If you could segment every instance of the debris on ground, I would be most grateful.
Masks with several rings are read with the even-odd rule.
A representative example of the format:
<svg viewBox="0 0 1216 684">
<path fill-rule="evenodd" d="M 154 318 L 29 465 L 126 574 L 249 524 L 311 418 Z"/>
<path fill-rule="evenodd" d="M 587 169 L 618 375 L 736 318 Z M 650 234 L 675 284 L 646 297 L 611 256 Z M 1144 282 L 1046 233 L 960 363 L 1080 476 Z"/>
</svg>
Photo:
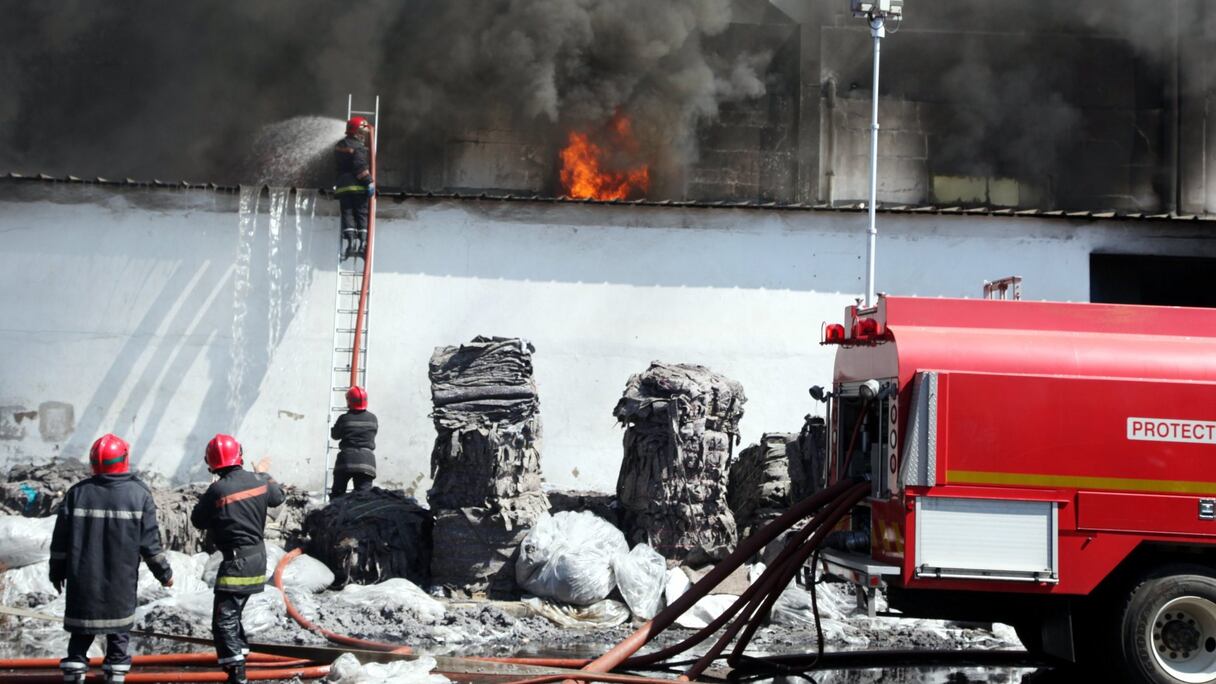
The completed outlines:
<svg viewBox="0 0 1216 684">
<path fill-rule="evenodd" d="M 332 501 L 325 507 L 308 513 L 302 524 L 306 552 L 323 561 L 333 573 L 339 586 L 349 583 L 372 584 L 393 578 L 403 578 L 426 587 L 430 580 L 430 558 L 432 543 L 432 519 L 429 511 L 402 493 L 374 487 L 363 491 L 353 491 Z"/>
<path fill-rule="evenodd" d="M 344 653 L 332 663 L 326 681 L 338 684 L 446 684 L 450 681 L 442 675 L 433 672 L 437 665 L 435 658 L 426 656 L 411 660 L 399 660 L 388 663 L 373 663 L 361 664 L 353 653 Z"/>
<path fill-rule="evenodd" d="M 749 446 L 740 451 L 729 472 L 728 501 L 735 519 L 740 538 L 745 538 L 760 527 L 781 515 L 790 506 L 790 462 L 787 456 L 787 443 L 796 439 L 795 435 L 783 433 L 765 433 L 761 438 L 760 442 Z"/>
<path fill-rule="evenodd" d="M 432 581 L 459 595 L 487 593 L 493 596 L 516 596 L 513 559 L 522 537 L 550 506 L 541 488 L 539 400 L 532 367 L 533 345 L 521 339 L 477 336 L 469 344 L 436 348 L 429 366 L 433 406 L 432 418 L 437 432 L 431 459 L 433 486 L 427 498 L 434 515 L 434 537 L 445 541 L 434 550 L 431 561 Z"/>
<path fill-rule="evenodd" d="M 626 428 L 623 460 L 616 488 L 627 538 L 633 543 L 645 541 L 668 559 L 699 565 L 723 558 L 737 543 L 736 523 L 727 502 L 728 466 L 746 399 L 741 384 L 700 365 L 653 362 L 647 370 L 631 377 L 613 413 Z"/>
<path fill-rule="evenodd" d="M 0 571 L 25 567 L 49 559 L 51 539 L 55 523 L 55 517 L 31 518 L 9 515 L 0 516 Z"/>
</svg>

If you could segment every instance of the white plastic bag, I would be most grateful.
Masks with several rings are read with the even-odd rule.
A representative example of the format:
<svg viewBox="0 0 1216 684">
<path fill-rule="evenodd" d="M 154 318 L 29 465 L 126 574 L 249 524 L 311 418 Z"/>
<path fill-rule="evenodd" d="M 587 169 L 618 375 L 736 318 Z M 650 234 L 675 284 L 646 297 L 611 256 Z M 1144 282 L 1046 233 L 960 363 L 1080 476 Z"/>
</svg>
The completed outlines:
<svg viewBox="0 0 1216 684">
<path fill-rule="evenodd" d="M 556 602 L 538 597 L 528 597 L 520 601 L 534 613 L 548 619 L 558 626 L 567 627 L 611 628 L 626 622 L 630 616 L 630 611 L 622 602 L 606 599 L 587 606 L 575 606 Z"/>
<path fill-rule="evenodd" d="M 283 574 L 283 585 L 285 589 L 293 589 L 315 593 L 322 592 L 332 585 L 335 579 L 333 572 L 321 561 L 309 555 L 303 554 L 293 560 L 287 567 Z M 274 572 L 268 568 L 268 575 Z"/>
<path fill-rule="evenodd" d="M 139 564 L 137 596 L 140 605 L 172 595 L 208 591 L 208 585 L 201 580 L 202 569 L 199 564 L 200 559 L 206 559 L 205 555 L 198 554 L 191 556 L 175 551 L 170 550 L 164 552 L 173 570 L 173 587 L 167 588 L 162 586 L 144 562 Z"/>
<path fill-rule="evenodd" d="M 648 620 L 658 613 L 662 600 L 667 577 L 666 559 L 646 543 L 639 543 L 629 553 L 615 557 L 612 565 L 615 575 L 617 586 L 634 616 Z"/>
<path fill-rule="evenodd" d="M 49 559 L 51 540 L 56 518 L 52 516 L 41 518 L 29 518 L 18 516 L 0 516 L 0 570 L 19 568 Z"/>
<path fill-rule="evenodd" d="M 327 681 L 343 684 L 448 684 L 450 680 L 442 675 L 432 672 L 436 666 L 435 658 L 428 656 L 423 656 L 413 660 L 399 660 L 388 663 L 375 663 L 361 664 L 353 654 L 345 653 L 335 659 L 331 666 Z"/>
<path fill-rule="evenodd" d="M 516 580 L 522 588 L 536 595 L 575 605 L 588 605 L 606 598 L 616 584 L 612 563 L 617 556 L 627 554 L 629 549 L 623 534 L 615 526 L 587 511 L 579 512 L 561 512 L 555 515 L 542 517 L 522 541 L 516 567 Z"/>
<path fill-rule="evenodd" d="M 425 624 L 438 624 L 445 616 L 445 607 L 418 587 L 404 578 L 393 578 L 375 585 L 348 585 L 341 591 L 335 594 L 336 599 L 348 605 L 406 611 Z"/>
</svg>

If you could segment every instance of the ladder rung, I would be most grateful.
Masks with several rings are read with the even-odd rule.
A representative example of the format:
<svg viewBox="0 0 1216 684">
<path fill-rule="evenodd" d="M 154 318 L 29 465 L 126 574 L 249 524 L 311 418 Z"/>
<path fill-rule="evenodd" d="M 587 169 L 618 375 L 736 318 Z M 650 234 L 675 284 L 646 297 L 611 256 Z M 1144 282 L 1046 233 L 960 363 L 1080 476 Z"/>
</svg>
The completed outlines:
<svg viewBox="0 0 1216 684">
<path fill-rule="evenodd" d="M 352 295 L 360 294 L 362 292 L 359 290 L 339 290 L 339 294 L 343 294 Z"/>
<path fill-rule="evenodd" d="M 360 271 L 343 271 L 339 270 L 338 273 L 341 276 L 362 276 L 364 272 Z"/>
<path fill-rule="evenodd" d="M 351 353 L 353 350 L 353 348 L 335 348 L 335 352 L 347 354 Z M 360 349 L 361 354 L 365 354 L 368 348 L 364 347 Z"/>
<path fill-rule="evenodd" d="M 358 313 L 358 309 L 339 309 L 336 311 L 340 314 L 354 314 Z"/>
<path fill-rule="evenodd" d="M 368 115 L 375 116 L 376 112 L 372 111 L 367 111 L 351 110 L 351 113 L 357 115 Z"/>
<path fill-rule="evenodd" d="M 345 328 L 335 329 L 335 333 L 347 334 L 355 333 L 355 329 L 351 328 L 347 329 Z M 362 329 L 362 334 L 366 335 L 368 331 L 367 332 L 367 328 Z"/>
</svg>

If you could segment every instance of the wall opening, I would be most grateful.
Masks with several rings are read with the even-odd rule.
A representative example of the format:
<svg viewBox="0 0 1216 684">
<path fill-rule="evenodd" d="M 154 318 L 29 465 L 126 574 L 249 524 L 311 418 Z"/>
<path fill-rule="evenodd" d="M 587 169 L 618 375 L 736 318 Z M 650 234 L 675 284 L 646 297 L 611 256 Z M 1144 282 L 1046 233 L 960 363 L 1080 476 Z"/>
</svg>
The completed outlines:
<svg viewBox="0 0 1216 684">
<path fill-rule="evenodd" d="M 1096 303 L 1108 303 L 1208 307 L 1216 307 L 1216 289 L 1212 285 L 1212 273 L 1216 271 L 1216 258 L 1204 257 L 1181 257 L 1127 254 L 1095 254 L 1090 255 L 1090 299 Z"/>
</svg>

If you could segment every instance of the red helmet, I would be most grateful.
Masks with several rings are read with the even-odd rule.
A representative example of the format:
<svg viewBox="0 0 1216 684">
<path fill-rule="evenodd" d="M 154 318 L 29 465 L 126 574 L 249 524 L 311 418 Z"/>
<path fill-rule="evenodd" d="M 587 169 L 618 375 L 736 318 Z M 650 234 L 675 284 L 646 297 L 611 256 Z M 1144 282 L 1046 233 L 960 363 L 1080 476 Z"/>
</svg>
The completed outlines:
<svg viewBox="0 0 1216 684">
<path fill-rule="evenodd" d="M 90 464 L 94 475 L 107 474 L 120 474 L 129 472 L 129 446 L 127 442 L 112 434 L 105 434 L 94 442 L 90 451 Z"/>
<path fill-rule="evenodd" d="M 361 129 L 370 128 L 370 125 L 367 119 L 361 116 L 354 116 L 349 119 L 346 124 L 346 135 L 353 135 Z"/>
<path fill-rule="evenodd" d="M 349 410 L 366 410 L 368 403 L 368 396 L 366 390 L 359 386 L 353 386 L 346 392 L 346 399 Z"/>
<path fill-rule="evenodd" d="M 205 453 L 205 461 L 209 470 L 213 472 L 233 466 L 239 466 L 243 464 L 243 448 L 231 435 L 217 434 L 207 445 Z"/>
</svg>

